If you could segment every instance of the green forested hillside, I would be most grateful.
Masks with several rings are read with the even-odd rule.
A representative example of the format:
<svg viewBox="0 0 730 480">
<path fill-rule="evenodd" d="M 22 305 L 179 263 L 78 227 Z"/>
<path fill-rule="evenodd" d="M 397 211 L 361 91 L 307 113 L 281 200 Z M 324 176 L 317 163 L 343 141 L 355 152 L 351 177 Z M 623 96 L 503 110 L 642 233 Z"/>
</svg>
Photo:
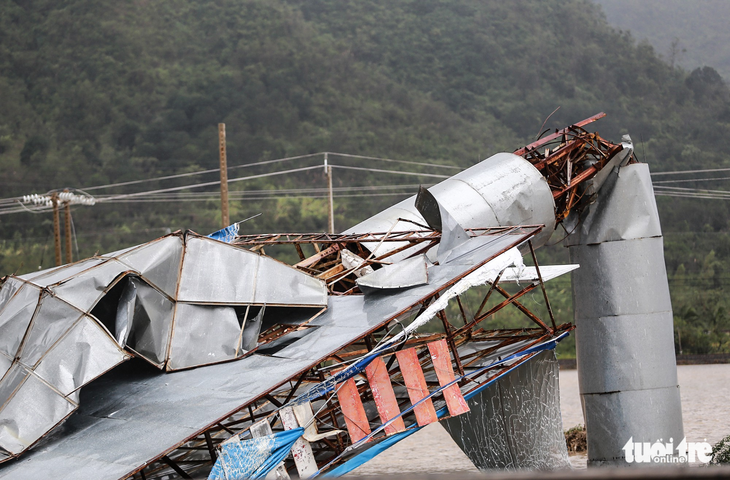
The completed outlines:
<svg viewBox="0 0 730 480">
<path fill-rule="evenodd" d="M 706 0 L 698 1 L 676 0 L 593 0 L 601 5 L 610 24 L 624 30 L 630 30 L 637 40 L 647 40 L 669 62 L 690 70 L 707 65 L 712 66 L 726 79 L 730 79 L 730 31 L 727 27 L 727 20 L 730 16 L 730 3 L 725 0 Z"/>
<path fill-rule="evenodd" d="M 587 0 L 411 0 L 219 0 L 215 1 L 77 0 L 5 0 L 0 3 L 0 159 L 2 198 L 67 187 L 80 188 L 217 167 L 217 122 L 227 123 L 229 166 L 288 156 L 333 151 L 466 167 L 498 151 L 510 151 L 534 139 L 544 119 L 558 106 L 546 127 L 559 128 L 603 110 L 609 115 L 594 126 L 604 136 L 617 141 L 624 132 L 632 134 L 640 158 L 657 171 L 730 167 L 730 93 L 712 67 L 689 72 L 670 66 L 647 45 L 609 27 L 597 6 Z M 659 198 L 678 324 L 698 350 L 727 350 L 728 319 L 723 294 L 730 258 L 726 200 Z M 190 228 L 203 233 L 219 228 L 218 203 L 202 202 L 111 203 L 73 209 L 80 256 L 152 239 L 169 229 Z M 0 275 L 53 265 L 49 213 L 0 215 Z M 240 219 L 261 211 L 264 215 L 246 224 L 247 231 L 325 230 L 326 212 L 323 198 L 293 198 L 232 203 L 232 218 Z M 336 224 L 342 230 L 403 196 L 337 197 Z M 230 184 L 233 190 L 283 189 L 325 186 L 321 170 Z M 431 177 L 396 179 L 379 173 L 337 171 L 335 186 L 435 182 Z M 182 178 L 91 192 L 97 194 L 132 192 L 185 184 Z M 570 289 L 561 284 L 554 286 L 564 321 L 570 320 Z M 545 260 L 563 260 L 566 252 L 559 247 L 541 252 Z M 240 175 L 270 171 L 271 166 L 238 169 Z M 196 182 L 216 180 L 214 174 L 194 178 Z M 409 165 L 408 170 L 426 171 L 428 167 Z M 288 166 L 317 164 L 319 158 Z M 709 188 L 722 188 L 722 183 L 702 183 Z"/>
</svg>

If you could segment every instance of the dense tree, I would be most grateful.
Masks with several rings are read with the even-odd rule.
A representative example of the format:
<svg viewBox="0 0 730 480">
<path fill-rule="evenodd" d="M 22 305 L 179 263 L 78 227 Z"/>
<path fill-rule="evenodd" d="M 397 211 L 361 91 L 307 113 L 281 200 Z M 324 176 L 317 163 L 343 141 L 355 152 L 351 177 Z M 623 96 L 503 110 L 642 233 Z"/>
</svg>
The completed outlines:
<svg viewBox="0 0 730 480">
<path fill-rule="evenodd" d="M 515 149 L 534 138 L 546 116 L 559 107 L 546 126 L 554 129 L 605 110 L 610 116 L 595 125 L 604 136 L 614 139 L 630 132 L 640 155 L 655 171 L 729 166 L 725 152 L 730 151 L 730 94 L 720 75 L 708 66 L 688 73 L 663 60 L 648 43 L 637 43 L 630 33 L 612 30 L 596 5 L 586 0 L 399 0 L 172 0 L 158 3 L 141 0 L 5 0 L 0 5 L 0 161 L 2 198 L 66 187 L 85 187 L 217 167 L 217 122 L 227 123 L 229 164 L 239 166 L 266 159 L 324 151 L 335 151 L 413 160 L 428 160 L 465 167 L 496 152 Z M 721 201 L 659 198 L 660 211 L 666 234 L 666 251 L 676 309 L 684 319 L 686 307 L 701 313 L 699 292 L 719 292 L 724 287 L 730 259 L 727 206 Z M 220 219 L 215 201 L 194 203 L 137 203 L 106 205 L 74 210 L 81 257 L 144 241 L 171 229 L 191 228 L 204 233 L 218 228 Z M 52 264 L 48 215 L 0 215 L 0 273 L 30 270 Z M 245 226 L 249 230 L 324 230 L 327 212 L 322 199 L 283 199 L 232 203 L 233 219 L 266 212 Z M 344 228 L 395 201 L 397 197 L 339 198 L 335 224 Z M 244 182 L 247 190 L 323 187 L 322 171 L 310 171 L 294 176 Z M 393 181 L 375 173 L 337 171 L 335 185 L 376 185 Z M 569 288 L 555 287 L 562 314 L 570 318 Z M 712 300 L 725 311 L 712 310 L 712 318 L 724 318 L 728 303 L 717 294 Z M 547 260 L 565 260 L 565 253 L 557 247 L 540 254 Z M 144 184 L 150 188 L 181 185 L 182 179 Z M 251 167 L 236 172 L 259 173 L 269 167 Z M 120 187 L 103 193 L 130 192 L 132 187 Z M 712 331 L 722 332 L 722 320 Z M 722 341 L 711 348 L 728 348 Z"/>
</svg>

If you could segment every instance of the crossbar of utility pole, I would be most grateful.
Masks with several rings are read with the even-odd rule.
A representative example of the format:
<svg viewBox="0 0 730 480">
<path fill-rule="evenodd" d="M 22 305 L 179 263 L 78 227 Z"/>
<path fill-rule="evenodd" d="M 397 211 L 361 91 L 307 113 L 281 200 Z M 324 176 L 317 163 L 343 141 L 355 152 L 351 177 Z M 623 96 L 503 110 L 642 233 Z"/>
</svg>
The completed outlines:
<svg viewBox="0 0 730 480">
<path fill-rule="evenodd" d="M 228 185 L 227 165 L 226 146 L 226 140 L 225 123 L 218 123 L 219 143 L 220 169 L 221 213 L 222 211 L 222 228 L 229 226 Z"/>
</svg>

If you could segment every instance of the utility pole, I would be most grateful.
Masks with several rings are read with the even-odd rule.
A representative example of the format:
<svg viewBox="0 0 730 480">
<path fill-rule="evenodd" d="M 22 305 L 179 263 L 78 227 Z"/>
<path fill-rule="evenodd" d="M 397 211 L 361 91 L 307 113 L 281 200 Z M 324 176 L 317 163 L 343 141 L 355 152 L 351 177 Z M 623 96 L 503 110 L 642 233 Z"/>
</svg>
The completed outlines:
<svg viewBox="0 0 730 480">
<path fill-rule="evenodd" d="M 333 202 L 332 177 L 332 169 L 330 165 L 328 165 L 328 153 L 324 152 L 324 161 L 325 175 L 327 176 L 328 186 L 328 227 L 329 233 L 335 233 L 334 223 Z"/>
<path fill-rule="evenodd" d="M 38 194 L 24 195 L 19 202 L 21 204 L 33 204 L 31 212 L 45 211 L 50 208 L 53 210 L 54 241 L 56 267 L 62 264 L 62 254 L 60 224 L 60 207 L 63 202 L 65 217 L 66 255 L 67 264 L 72 262 L 72 241 L 70 204 L 93 206 L 96 202 L 95 198 L 87 194 L 81 195 L 77 195 L 67 189 L 61 192 L 50 192 L 46 194 Z"/>
<path fill-rule="evenodd" d="M 66 263 L 72 263 L 72 241 L 71 224 L 71 220 L 70 201 L 64 201 L 65 227 L 65 232 L 66 254 Z"/>
<path fill-rule="evenodd" d="M 58 193 L 53 193 L 51 197 L 53 208 L 53 220 L 54 234 L 55 256 L 56 266 L 60 266 L 62 263 L 61 240 L 60 235 L 60 225 L 59 204 Z"/>
<path fill-rule="evenodd" d="M 226 142 L 225 123 L 218 123 L 219 143 L 220 169 L 221 210 L 222 212 L 222 228 L 229 226 L 228 192 L 227 160 L 226 153 Z"/>
</svg>

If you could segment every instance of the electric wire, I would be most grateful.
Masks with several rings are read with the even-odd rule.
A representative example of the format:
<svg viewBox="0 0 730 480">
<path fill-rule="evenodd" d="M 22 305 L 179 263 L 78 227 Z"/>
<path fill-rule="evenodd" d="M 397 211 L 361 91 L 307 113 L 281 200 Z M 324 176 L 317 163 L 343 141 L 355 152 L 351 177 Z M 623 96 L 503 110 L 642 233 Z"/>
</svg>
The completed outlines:
<svg viewBox="0 0 730 480">
<path fill-rule="evenodd" d="M 85 191 L 91 191 L 96 190 L 143 183 L 148 182 L 157 181 L 187 177 L 210 173 L 220 172 L 220 168 L 211 169 L 172 175 L 124 182 L 88 187 L 84 188 Z M 316 154 L 310 154 L 291 157 L 288 157 L 233 166 L 228 167 L 227 170 L 233 170 L 237 169 L 283 162 L 311 157 L 322 154 L 314 153 Z"/>
<path fill-rule="evenodd" d="M 700 173 L 719 172 L 730 171 L 730 168 L 719 168 L 717 169 L 706 169 L 688 170 L 680 171 L 658 172 L 652 172 L 650 176 L 676 175 L 695 173 Z"/>
<path fill-rule="evenodd" d="M 661 180 L 651 182 L 655 185 L 681 183 L 699 182 L 708 181 L 717 181 L 730 180 L 730 177 L 713 177 L 709 178 L 695 178 L 676 180 Z"/>
<path fill-rule="evenodd" d="M 217 199 L 217 192 L 183 192 L 186 190 L 219 185 L 221 181 L 217 180 L 139 192 L 119 194 L 102 194 L 95 197 L 98 203 L 149 203 L 157 201 L 163 202 L 208 201 Z M 730 180 L 730 177 L 707 177 L 670 180 L 658 180 L 653 182 L 656 196 L 661 196 L 706 199 L 726 199 L 730 193 L 722 190 L 715 190 L 669 187 L 664 184 Z M 304 188 L 298 189 L 230 191 L 231 198 L 235 200 L 266 200 L 283 197 L 292 198 L 320 198 L 328 190 L 325 188 Z M 282 158 L 229 167 L 229 170 L 258 166 L 316 157 L 321 155 L 409 164 L 423 166 L 453 169 L 461 169 L 455 166 L 332 152 L 320 152 L 316 153 Z M 200 171 L 89 187 L 77 190 L 81 192 L 92 191 L 156 181 L 191 177 L 198 175 L 219 172 L 220 168 Z M 28 207 L 21 202 L 22 197 L 0 198 L 0 215 L 23 212 L 38 213 L 51 210 L 44 205 Z M 412 172 L 346 165 L 330 164 L 333 168 L 337 169 L 445 179 L 448 175 L 419 172 Z M 342 192 L 377 190 L 396 188 L 412 188 L 416 185 L 357 187 L 334 187 L 333 192 L 341 193 L 337 197 L 398 195 L 402 193 L 358 194 L 343 195 Z M 321 165 L 310 166 L 234 178 L 229 180 L 229 183 L 301 172 L 321 168 Z M 730 171 L 730 168 L 717 168 L 652 173 L 653 176 L 704 173 Z"/>
<path fill-rule="evenodd" d="M 329 165 L 333 168 L 349 170 L 366 171 L 374 172 L 379 173 L 388 173 L 404 175 L 419 176 L 434 178 L 440 178 L 445 179 L 451 177 L 448 175 L 430 174 L 426 173 L 410 172 L 396 171 L 392 170 L 378 169 L 364 167 L 360 167 L 337 165 Z"/>
<path fill-rule="evenodd" d="M 193 188 L 197 188 L 220 185 L 220 180 L 206 182 L 133 193 L 104 196 L 95 197 L 98 203 L 121 203 L 118 201 L 136 197 L 149 197 L 154 194 L 173 192 L 177 192 Z M 442 175 L 414 172 L 404 172 L 404 171 L 335 165 L 331 167 L 353 170 L 400 175 L 425 177 L 432 178 L 448 178 L 448 175 Z M 241 181 L 275 176 L 312 170 L 323 167 L 320 165 L 311 166 L 247 176 L 234 178 L 227 181 L 230 183 L 235 183 Z M 49 210 L 51 207 L 41 206 L 34 208 L 27 208 L 16 200 L 14 203 L 10 204 L 10 208 L 0 209 L 0 215 L 28 211 L 36 212 Z"/>
<path fill-rule="evenodd" d="M 325 152 L 329 155 L 332 155 L 347 158 L 353 158 L 371 160 L 409 164 L 415 165 L 458 170 L 462 170 L 462 167 L 448 165 L 410 161 L 368 156 L 349 154 L 329 152 Z"/>
<path fill-rule="evenodd" d="M 693 192 L 702 193 L 711 193 L 730 194 L 730 191 L 725 190 L 721 190 L 699 189 L 696 188 L 678 187 L 660 186 L 656 188 L 659 188 L 660 190 L 681 191 Z"/>
<path fill-rule="evenodd" d="M 378 157 L 332 152 L 319 152 L 315 153 L 281 158 L 226 167 L 228 171 L 238 169 L 304 159 L 327 155 L 335 156 L 345 158 L 350 158 L 370 160 L 394 163 L 398 163 L 448 169 L 461 170 L 463 168 L 456 166 L 439 164 L 435 163 L 419 162 Z M 86 187 L 82 190 L 89 191 L 111 188 L 172 179 L 183 178 L 212 173 L 220 172 L 220 168 L 210 169 L 171 175 L 155 177 L 151 178 Z M 21 198 L 22 197 L 14 197 L 13 200 Z M 6 199 L 0 199 L 1 204 Z"/>
<path fill-rule="evenodd" d="M 235 200 L 249 200 L 253 201 L 276 200 L 287 198 L 292 199 L 317 198 L 329 198 L 326 193 L 321 195 L 311 195 L 275 196 L 243 198 L 235 198 Z M 388 193 L 354 194 L 334 195 L 335 198 L 377 197 L 392 196 L 405 196 L 412 195 L 416 192 L 390 192 Z M 180 202 L 181 200 L 175 199 L 134 199 L 130 200 L 120 200 L 109 203 L 146 203 L 169 202 Z M 188 199 L 182 201 L 186 202 L 209 201 L 217 201 L 219 197 L 216 198 Z"/>
</svg>

